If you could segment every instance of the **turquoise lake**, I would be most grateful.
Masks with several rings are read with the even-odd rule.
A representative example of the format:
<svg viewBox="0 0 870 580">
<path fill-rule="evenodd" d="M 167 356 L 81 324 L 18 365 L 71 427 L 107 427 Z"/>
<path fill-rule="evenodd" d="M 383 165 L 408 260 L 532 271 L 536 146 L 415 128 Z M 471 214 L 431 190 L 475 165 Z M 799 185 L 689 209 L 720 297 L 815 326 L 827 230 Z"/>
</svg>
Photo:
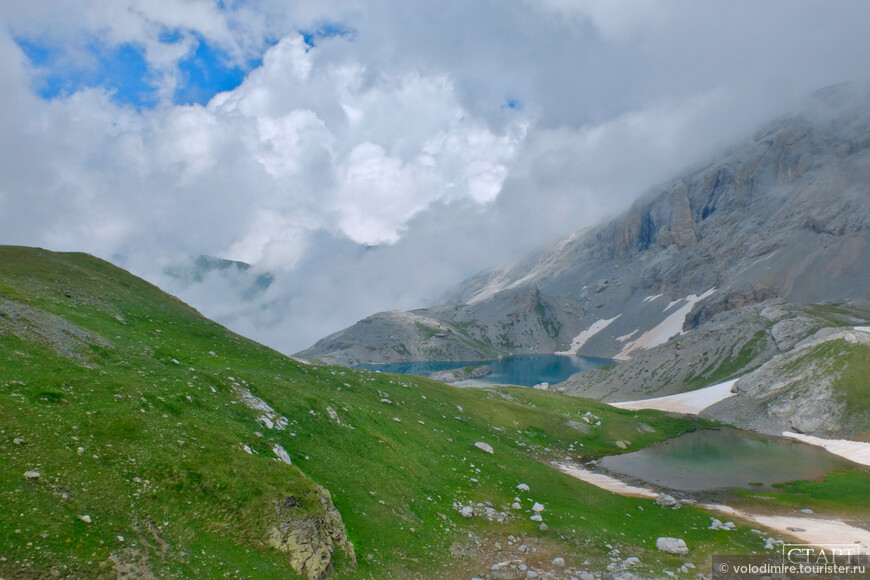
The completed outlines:
<svg viewBox="0 0 870 580">
<path fill-rule="evenodd" d="M 474 381 L 488 383 L 530 386 L 543 382 L 552 384 L 563 381 L 573 374 L 591 368 L 613 364 L 613 360 L 601 358 L 576 356 L 548 355 L 520 355 L 493 360 L 461 362 L 435 362 L 431 361 L 402 363 L 392 363 L 361 365 L 356 368 L 392 373 L 397 373 L 427 376 L 434 372 L 470 366 L 490 365 L 493 370 L 492 374 Z"/>
</svg>

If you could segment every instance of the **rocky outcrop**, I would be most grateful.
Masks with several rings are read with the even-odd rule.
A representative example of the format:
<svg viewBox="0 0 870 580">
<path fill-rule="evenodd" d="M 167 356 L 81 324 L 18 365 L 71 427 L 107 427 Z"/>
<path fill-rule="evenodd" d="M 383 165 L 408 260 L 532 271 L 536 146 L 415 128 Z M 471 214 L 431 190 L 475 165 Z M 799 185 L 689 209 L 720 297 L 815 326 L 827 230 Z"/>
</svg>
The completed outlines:
<svg viewBox="0 0 870 580">
<path fill-rule="evenodd" d="M 860 369 L 870 355 L 870 334 L 849 328 L 824 328 L 799 343 L 791 350 L 778 356 L 737 382 L 734 387 L 737 395 L 704 410 L 702 416 L 713 418 L 738 427 L 775 435 L 788 431 L 827 438 L 864 438 L 870 430 L 866 414 L 860 401 L 865 397 L 866 378 Z"/>
<path fill-rule="evenodd" d="M 356 560 L 354 548 L 348 537 L 340 514 L 333 504 L 329 492 L 319 486 L 305 493 L 303 497 L 289 496 L 275 502 L 274 513 L 266 531 L 266 539 L 269 546 L 288 554 L 291 567 L 296 573 L 307 576 L 311 580 L 315 580 L 324 577 L 332 567 L 333 555 L 337 549 L 345 553 L 355 564 Z"/>
</svg>

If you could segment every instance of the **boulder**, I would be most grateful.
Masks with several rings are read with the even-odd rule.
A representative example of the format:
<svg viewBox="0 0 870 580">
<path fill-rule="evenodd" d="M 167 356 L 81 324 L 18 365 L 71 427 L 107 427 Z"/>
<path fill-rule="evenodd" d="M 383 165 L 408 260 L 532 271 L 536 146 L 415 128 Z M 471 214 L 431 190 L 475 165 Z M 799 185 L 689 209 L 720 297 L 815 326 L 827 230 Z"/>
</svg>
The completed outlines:
<svg viewBox="0 0 870 580">
<path fill-rule="evenodd" d="M 689 550 L 684 540 L 678 538 L 666 537 L 658 537 L 656 540 L 656 549 L 662 551 L 673 554 L 684 555 L 688 554 Z"/>
<path fill-rule="evenodd" d="M 655 501 L 659 506 L 669 508 L 676 509 L 680 507 L 680 503 L 672 496 L 667 494 L 662 493 L 657 496 Z"/>
</svg>

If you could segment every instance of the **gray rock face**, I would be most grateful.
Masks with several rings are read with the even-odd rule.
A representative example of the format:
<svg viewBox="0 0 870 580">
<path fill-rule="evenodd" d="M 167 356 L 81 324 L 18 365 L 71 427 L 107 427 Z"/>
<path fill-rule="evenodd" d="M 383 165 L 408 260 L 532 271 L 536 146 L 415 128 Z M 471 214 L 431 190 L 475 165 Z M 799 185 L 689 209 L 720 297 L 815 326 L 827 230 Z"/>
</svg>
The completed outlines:
<svg viewBox="0 0 870 580">
<path fill-rule="evenodd" d="M 789 303 L 870 300 L 870 129 L 870 118 L 853 116 L 783 119 L 758 132 L 752 140 L 707 166 L 651 191 L 620 217 L 599 226 L 580 231 L 548 249 L 471 278 L 442 300 L 443 306 L 407 313 L 380 313 L 319 342 L 299 355 L 343 364 L 420 360 L 482 360 L 496 355 L 568 351 L 606 357 L 634 358 L 681 332 L 698 332 L 730 313 L 779 299 Z M 804 334 L 799 320 L 780 327 L 765 339 L 773 354 Z"/>
</svg>

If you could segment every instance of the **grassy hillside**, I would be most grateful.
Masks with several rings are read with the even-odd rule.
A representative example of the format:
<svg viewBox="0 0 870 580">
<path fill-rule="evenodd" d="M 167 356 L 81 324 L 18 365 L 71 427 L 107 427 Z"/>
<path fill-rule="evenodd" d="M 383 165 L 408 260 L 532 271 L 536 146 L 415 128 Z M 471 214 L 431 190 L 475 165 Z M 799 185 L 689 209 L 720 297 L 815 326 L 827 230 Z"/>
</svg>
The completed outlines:
<svg viewBox="0 0 870 580">
<path fill-rule="evenodd" d="M 461 390 L 426 379 L 306 365 L 231 333 L 160 290 L 103 261 L 81 254 L 57 254 L 29 248 L 0 248 L 0 578 L 70 577 L 289 578 L 295 569 L 312 576 L 332 565 L 335 577 L 470 577 L 500 558 L 496 546 L 512 534 L 537 547 L 541 562 L 563 555 L 570 567 L 588 559 L 602 570 L 613 546 L 659 572 L 690 560 L 702 567 L 710 553 L 760 551 L 762 542 L 744 529 L 727 534 L 707 529 L 709 514 L 693 509 L 663 510 L 650 501 L 618 497 L 561 474 L 546 463 L 551 459 L 590 458 L 621 451 L 616 441 L 628 440 L 631 450 L 703 425 L 703 420 L 614 409 L 592 401 L 526 389 Z M 655 538 L 661 535 L 683 537 L 691 548 L 690 556 L 670 556 L 654 550 Z M 470 503 L 491 503 L 499 518 L 462 517 L 459 508 Z M 545 532 L 530 518 L 534 501 L 544 505 Z M 493 446 L 493 455 L 473 446 L 477 441 Z M 522 508 L 510 509 L 516 495 Z"/>
</svg>

